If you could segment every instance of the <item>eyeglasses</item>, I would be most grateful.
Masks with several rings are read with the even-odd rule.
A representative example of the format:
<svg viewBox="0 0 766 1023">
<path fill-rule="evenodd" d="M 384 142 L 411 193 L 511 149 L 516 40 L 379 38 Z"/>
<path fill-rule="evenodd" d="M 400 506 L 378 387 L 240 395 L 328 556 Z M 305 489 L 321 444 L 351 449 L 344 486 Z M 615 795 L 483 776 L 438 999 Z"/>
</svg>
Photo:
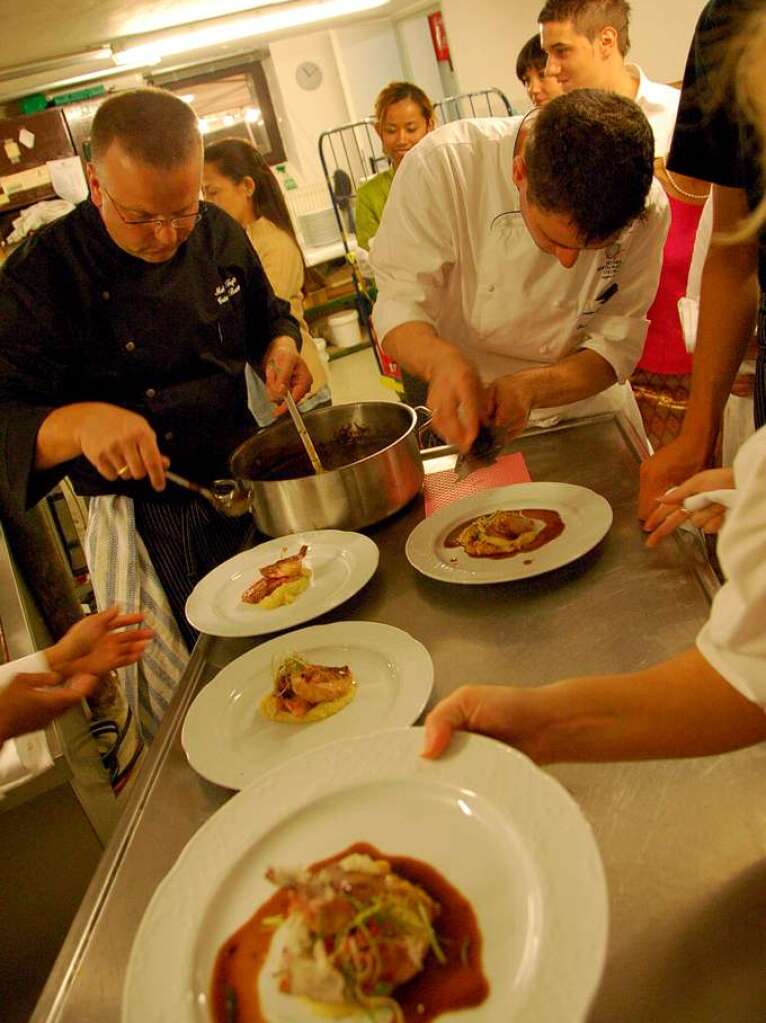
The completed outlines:
<svg viewBox="0 0 766 1023">
<path fill-rule="evenodd" d="M 200 203 L 196 213 L 167 217 L 133 218 L 124 214 L 120 206 L 102 184 L 101 189 L 110 201 L 119 218 L 128 226 L 149 226 L 160 227 L 169 226 L 175 229 L 192 229 L 202 219 L 206 209 L 204 203 Z"/>
</svg>

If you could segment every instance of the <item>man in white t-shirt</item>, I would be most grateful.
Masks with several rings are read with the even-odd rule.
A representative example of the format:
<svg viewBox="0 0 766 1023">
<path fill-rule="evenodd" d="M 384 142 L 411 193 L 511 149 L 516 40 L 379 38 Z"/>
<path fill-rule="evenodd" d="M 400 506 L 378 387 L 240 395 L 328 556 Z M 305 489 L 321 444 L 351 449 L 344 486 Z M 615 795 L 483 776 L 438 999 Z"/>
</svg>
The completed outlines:
<svg viewBox="0 0 766 1023">
<path fill-rule="evenodd" d="M 655 141 L 655 157 L 664 157 L 669 150 L 680 97 L 679 89 L 649 80 L 639 65 L 625 63 L 625 58 L 629 48 L 629 4 L 624 0 L 548 0 L 538 16 L 542 47 L 548 53 L 545 75 L 557 78 L 565 93 L 582 88 L 599 88 L 632 99 L 641 107 L 652 128 Z"/>
<path fill-rule="evenodd" d="M 525 117 L 455 121 L 429 134 L 404 158 L 395 178 L 371 256 L 379 295 L 372 315 L 385 350 L 410 373 L 426 381 L 436 432 L 465 451 L 483 421 L 518 434 L 531 419 L 537 424 L 624 407 L 641 429 L 634 398 L 624 383 L 641 355 L 648 324 L 645 313 L 654 299 L 669 216 L 662 190 L 652 181 L 653 147 L 650 127 L 640 109 L 620 96 L 591 89 L 559 97 Z"/>
</svg>

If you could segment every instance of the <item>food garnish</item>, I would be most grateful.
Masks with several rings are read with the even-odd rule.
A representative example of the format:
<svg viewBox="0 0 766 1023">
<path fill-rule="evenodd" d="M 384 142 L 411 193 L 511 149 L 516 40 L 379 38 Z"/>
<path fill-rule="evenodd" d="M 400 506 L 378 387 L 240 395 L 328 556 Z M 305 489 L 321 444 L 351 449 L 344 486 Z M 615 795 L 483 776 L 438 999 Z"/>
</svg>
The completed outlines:
<svg viewBox="0 0 766 1023">
<path fill-rule="evenodd" d="M 260 568 L 261 577 L 251 584 L 241 595 L 242 602 L 266 609 L 270 609 L 292 603 L 308 587 L 311 576 L 311 570 L 304 566 L 303 562 L 309 547 L 303 544 L 297 554 L 283 558 L 271 564 Z"/>
<path fill-rule="evenodd" d="M 291 723 L 307 723 L 325 719 L 341 710 L 352 701 L 356 693 L 356 683 L 350 668 L 346 665 L 337 667 L 310 663 L 296 654 L 290 654 L 277 662 L 273 671 L 273 690 L 263 698 L 260 705 L 261 711 L 267 719 Z"/>
<path fill-rule="evenodd" d="M 278 889 L 219 949 L 211 987 L 211 1005 L 216 1023 L 318 1023 L 329 1019 L 352 1023 L 428 1023 L 445 1013 L 482 1004 L 490 990 L 482 968 L 481 937 L 471 904 L 436 869 L 422 861 L 404 856 L 386 855 L 367 843 L 360 842 L 306 869 L 269 868 L 265 875 Z"/>
</svg>

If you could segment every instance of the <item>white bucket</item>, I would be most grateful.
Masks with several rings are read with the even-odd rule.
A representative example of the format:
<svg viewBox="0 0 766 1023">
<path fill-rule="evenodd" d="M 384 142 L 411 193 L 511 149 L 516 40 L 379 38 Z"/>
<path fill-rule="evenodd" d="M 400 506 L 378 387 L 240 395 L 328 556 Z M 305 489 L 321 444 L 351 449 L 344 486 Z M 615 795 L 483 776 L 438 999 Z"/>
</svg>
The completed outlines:
<svg viewBox="0 0 766 1023">
<path fill-rule="evenodd" d="M 350 310 L 331 315 L 328 319 L 327 323 L 332 343 L 339 347 L 352 347 L 361 343 L 362 339 L 358 317 L 356 310 Z"/>
</svg>

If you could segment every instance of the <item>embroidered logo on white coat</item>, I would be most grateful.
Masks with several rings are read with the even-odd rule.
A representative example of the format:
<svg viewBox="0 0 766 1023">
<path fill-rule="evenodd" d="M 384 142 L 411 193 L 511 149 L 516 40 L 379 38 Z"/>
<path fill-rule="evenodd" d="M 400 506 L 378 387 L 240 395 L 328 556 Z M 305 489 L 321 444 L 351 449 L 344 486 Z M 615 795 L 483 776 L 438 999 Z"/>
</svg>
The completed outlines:
<svg viewBox="0 0 766 1023">
<path fill-rule="evenodd" d="M 607 279 L 615 276 L 622 264 L 623 260 L 622 247 L 619 242 L 614 242 L 603 251 L 603 263 L 597 269 L 602 278 Z"/>
</svg>

